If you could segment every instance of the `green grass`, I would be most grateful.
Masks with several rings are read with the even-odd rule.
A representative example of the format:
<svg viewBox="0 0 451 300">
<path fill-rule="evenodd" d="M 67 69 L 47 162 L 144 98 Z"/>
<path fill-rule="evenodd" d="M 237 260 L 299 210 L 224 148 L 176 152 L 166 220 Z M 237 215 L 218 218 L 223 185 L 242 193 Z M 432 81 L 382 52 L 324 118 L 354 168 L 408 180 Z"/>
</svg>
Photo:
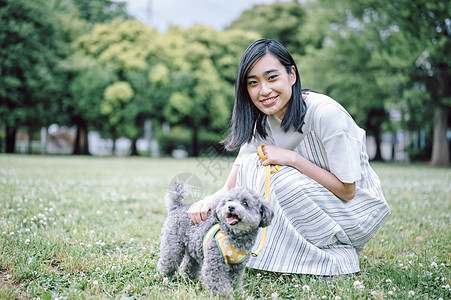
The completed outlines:
<svg viewBox="0 0 451 300">
<path fill-rule="evenodd" d="M 208 299 L 212 296 L 198 284 L 185 282 L 182 278 L 164 281 L 156 270 L 160 230 L 165 216 L 163 197 L 168 184 L 175 176 L 186 172 L 195 174 L 200 180 L 203 190 L 196 197 L 214 192 L 225 181 L 231 161 L 219 158 L 189 159 L 185 160 L 134 158 L 64 157 L 0 155 L 0 299 L 84 299 L 126 298 L 169 299 Z M 451 239 L 451 169 L 436 169 L 423 165 L 406 165 L 374 164 L 375 169 L 381 178 L 386 196 L 393 213 L 360 255 L 361 273 L 328 281 L 313 276 L 278 274 L 247 269 L 244 279 L 244 291 L 235 291 L 235 297 L 241 299 L 279 298 L 284 299 L 378 299 L 404 299 L 408 298 L 417 299 L 449 299 L 451 295 L 450 285 Z"/>
</svg>

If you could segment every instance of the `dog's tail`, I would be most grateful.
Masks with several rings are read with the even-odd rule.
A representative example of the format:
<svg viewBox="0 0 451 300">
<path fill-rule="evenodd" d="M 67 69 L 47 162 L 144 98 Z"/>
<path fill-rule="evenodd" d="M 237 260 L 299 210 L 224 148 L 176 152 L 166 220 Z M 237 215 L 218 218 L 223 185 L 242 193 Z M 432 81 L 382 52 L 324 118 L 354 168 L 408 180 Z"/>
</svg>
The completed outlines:
<svg viewBox="0 0 451 300">
<path fill-rule="evenodd" d="M 179 181 L 175 181 L 168 189 L 165 198 L 165 204 L 168 212 L 179 206 L 183 205 L 183 199 L 187 196 L 188 190 L 188 186 L 186 186 L 183 182 Z"/>
</svg>

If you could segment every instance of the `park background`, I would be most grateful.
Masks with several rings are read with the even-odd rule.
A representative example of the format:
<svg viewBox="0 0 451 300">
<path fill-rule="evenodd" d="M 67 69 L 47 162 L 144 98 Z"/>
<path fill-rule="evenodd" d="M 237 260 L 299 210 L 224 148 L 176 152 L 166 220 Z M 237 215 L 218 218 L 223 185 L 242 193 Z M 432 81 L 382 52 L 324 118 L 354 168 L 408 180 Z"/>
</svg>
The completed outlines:
<svg viewBox="0 0 451 300">
<path fill-rule="evenodd" d="M 3 0 L 0 6 L 1 25 L 0 74 L 0 152 L 22 153 L 171 156 L 180 157 L 224 153 L 218 143 L 226 134 L 234 98 L 234 84 L 239 57 L 253 40 L 263 37 L 280 40 L 293 54 L 299 66 L 302 86 L 330 95 L 347 109 L 359 125 L 367 131 L 370 156 L 373 160 L 412 161 L 428 161 L 437 166 L 449 166 L 450 119 L 450 8 L 445 1 L 327 1 L 276 1 L 250 5 L 227 24 L 215 27 L 185 23 L 184 27 L 158 25 L 158 5 L 152 1 L 130 1 L 142 22 L 130 15 L 125 2 L 106 0 L 78 1 L 74 0 L 30 1 Z M 211 18 L 211 11 L 228 5 L 201 1 L 192 3 L 200 20 Z M 189 14 L 189 2 L 182 2 L 172 7 L 171 15 Z"/>
<path fill-rule="evenodd" d="M 213 299 L 200 283 L 188 283 L 182 278 L 163 279 L 156 269 L 160 231 L 166 215 L 163 198 L 169 183 L 177 178 L 192 185 L 189 201 L 196 201 L 222 187 L 233 162 L 233 153 L 225 153 L 218 142 L 226 135 L 234 95 L 234 82 L 239 58 L 249 43 L 262 36 L 281 40 L 294 55 L 300 70 L 303 87 L 326 93 L 341 103 L 367 132 L 371 164 L 379 176 L 392 213 L 359 256 L 361 269 L 359 273 L 326 281 L 316 276 L 283 274 L 246 269 L 242 291 L 235 291 L 236 299 L 451 299 L 451 171 L 449 167 L 450 49 L 450 8 L 446 1 L 382 0 L 241 1 L 237 7 L 228 7 L 239 1 L 163 1 L 173 18 L 195 12 L 197 21 L 172 26 L 159 14 L 160 0 L 135 1 L 87 0 L 0 0 L 0 153 L 0 260 L 0 299 Z M 220 14 L 232 11 L 235 15 L 217 25 L 212 19 L 215 11 Z"/>
</svg>

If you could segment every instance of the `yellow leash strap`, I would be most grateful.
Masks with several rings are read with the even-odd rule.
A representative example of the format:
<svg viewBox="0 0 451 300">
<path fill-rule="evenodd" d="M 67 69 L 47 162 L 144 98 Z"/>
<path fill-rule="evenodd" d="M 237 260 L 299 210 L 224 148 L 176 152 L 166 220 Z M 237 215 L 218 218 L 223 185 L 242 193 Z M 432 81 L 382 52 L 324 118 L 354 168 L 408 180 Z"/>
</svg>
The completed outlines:
<svg viewBox="0 0 451 300">
<path fill-rule="evenodd" d="M 271 170 L 271 165 L 267 165 L 265 168 L 265 174 L 266 172 L 265 181 L 265 199 L 268 203 L 269 201 L 270 189 L 270 174 L 273 174 L 279 170 L 280 166 L 278 165 L 274 165 L 274 169 Z M 264 243 L 266 236 L 266 228 L 265 226 L 262 230 L 261 238 L 260 243 L 256 251 L 252 253 L 252 256 L 255 257 L 260 253 L 263 248 Z M 262 145 L 257 148 L 259 156 L 263 161 L 267 159 L 266 158 L 263 153 L 262 149 L 263 149 L 264 145 Z"/>
</svg>

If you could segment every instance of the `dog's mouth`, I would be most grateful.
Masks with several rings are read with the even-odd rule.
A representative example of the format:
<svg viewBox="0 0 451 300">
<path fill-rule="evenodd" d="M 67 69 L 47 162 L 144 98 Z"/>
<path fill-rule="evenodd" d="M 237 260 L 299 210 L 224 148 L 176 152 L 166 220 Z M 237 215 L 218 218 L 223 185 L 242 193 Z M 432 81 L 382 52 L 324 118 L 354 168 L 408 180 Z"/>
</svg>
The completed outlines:
<svg viewBox="0 0 451 300">
<path fill-rule="evenodd" d="M 227 216 L 227 222 L 228 224 L 233 226 L 234 225 L 238 224 L 241 220 L 238 216 L 237 214 L 232 213 L 228 213 Z"/>
</svg>

